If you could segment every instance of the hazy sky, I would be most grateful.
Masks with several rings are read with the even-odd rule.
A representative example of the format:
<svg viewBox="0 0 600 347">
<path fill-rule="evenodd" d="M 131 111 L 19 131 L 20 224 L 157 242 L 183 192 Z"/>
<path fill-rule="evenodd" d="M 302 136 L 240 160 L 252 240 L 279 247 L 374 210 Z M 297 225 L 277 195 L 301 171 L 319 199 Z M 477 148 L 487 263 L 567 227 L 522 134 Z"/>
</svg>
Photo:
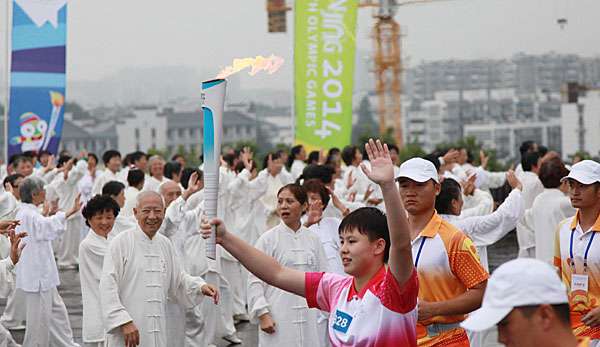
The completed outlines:
<svg viewBox="0 0 600 347">
<path fill-rule="evenodd" d="M 73 80 L 99 79 L 128 66 L 185 65 L 215 74 L 235 57 L 276 54 L 287 59 L 283 69 L 278 75 L 242 79 L 242 87 L 249 87 L 250 83 L 260 87 L 273 86 L 279 88 L 291 88 L 293 34 L 292 14 L 288 14 L 288 34 L 267 34 L 266 0 L 70 0 L 68 12 L 68 79 Z M 424 60 L 455 58 L 495 58 L 508 57 L 516 52 L 539 53 L 551 51 L 587 55 L 600 55 L 600 20 L 600 0 L 450 0 L 400 8 L 396 17 L 406 34 L 403 41 L 403 57 L 412 65 Z M 361 50 L 372 50 L 373 44 L 370 35 L 372 25 L 371 8 L 359 10 L 357 45 Z M 1 25 L 0 48 L 5 53 L 7 0 L 0 0 Z M 557 17 L 568 17 L 569 25 L 562 31 L 556 23 Z M 5 71 L 4 53 L 1 68 Z"/>
</svg>

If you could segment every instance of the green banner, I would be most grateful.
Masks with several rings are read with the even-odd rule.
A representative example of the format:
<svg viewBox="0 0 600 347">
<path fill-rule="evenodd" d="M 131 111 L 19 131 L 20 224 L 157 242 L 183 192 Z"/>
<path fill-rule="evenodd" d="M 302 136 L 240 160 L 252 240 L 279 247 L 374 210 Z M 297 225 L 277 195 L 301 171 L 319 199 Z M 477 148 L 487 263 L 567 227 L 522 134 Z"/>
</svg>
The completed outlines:
<svg viewBox="0 0 600 347">
<path fill-rule="evenodd" d="M 295 45 L 294 49 L 295 79 L 295 143 L 304 145 L 309 150 L 317 150 L 321 148 L 342 147 L 350 144 L 352 125 L 352 101 L 355 55 L 355 36 L 358 4 L 358 0 L 303 0 L 295 2 Z"/>
</svg>

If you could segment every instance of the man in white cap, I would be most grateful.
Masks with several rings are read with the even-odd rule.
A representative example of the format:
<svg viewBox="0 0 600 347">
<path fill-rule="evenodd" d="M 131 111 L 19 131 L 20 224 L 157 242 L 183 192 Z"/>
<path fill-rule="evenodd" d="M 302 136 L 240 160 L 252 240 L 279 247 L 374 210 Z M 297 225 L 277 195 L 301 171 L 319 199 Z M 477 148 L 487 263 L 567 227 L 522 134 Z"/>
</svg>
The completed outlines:
<svg viewBox="0 0 600 347">
<path fill-rule="evenodd" d="M 421 158 L 414 158 L 402 163 L 397 177 L 400 187 L 400 193 L 403 204 L 408 213 L 409 229 L 412 241 L 412 251 L 419 282 L 419 295 L 417 334 L 417 342 L 419 346 L 440 346 L 444 345 L 461 346 L 470 346 L 465 330 L 458 325 L 464 320 L 465 315 L 479 308 L 489 274 L 482 267 L 474 243 L 462 232 L 438 215 L 435 209 L 435 200 L 440 191 L 439 177 L 434 164 Z"/>
<path fill-rule="evenodd" d="M 586 347 L 593 346 L 587 338 L 576 339 L 571 329 L 568 299 L 566 289 L 551 266 L 539 260 L 527 258 L 520 258 L 508 262 L 502 265 L 493 273 L 488 282 L 481 308 L 470 315 L 460 326 L 471 331 L 483 331 L 497 325 L 499 337 L 499 342 L 509 347 Z"/>
<path fill-rule="evenodd" d="M 600 346 L 600 237 L 594 238 L 600 230 L 600 164 L 591 160 L 584 160 L 572 166 L 570 174 L 562 179 L 569 183 L 569 195 L 573 208 L 577 209 L 575 216 L 568 218 L 559 224 L 556 236 L 554 263 L 558 268 L 562 278 L 568 290 L 572 322 L 572 329 L 577 337 L 591 337 L 593 346 Z"/>
</svg>

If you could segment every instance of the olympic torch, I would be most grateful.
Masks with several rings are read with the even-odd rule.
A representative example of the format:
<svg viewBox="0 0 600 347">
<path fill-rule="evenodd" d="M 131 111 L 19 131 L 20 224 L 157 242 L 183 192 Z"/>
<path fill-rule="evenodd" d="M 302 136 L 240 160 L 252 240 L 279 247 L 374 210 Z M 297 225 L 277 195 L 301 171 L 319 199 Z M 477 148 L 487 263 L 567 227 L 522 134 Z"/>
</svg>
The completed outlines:
<svg viewBox="0 0 600 347">
<path fill-rule="evenodd" d="M 202 108 L 203 118 L 203 133 L 204 143 L 203 147 L 204 161 L 204 213 L 209 219 L 217 216 L 219 181 L 220 153 L 222 130 L 222 121 L 227 83 L 225 79 L 216 79 L 202 82 L 202 96 L 203 104 Z M 214 225 L 211 234 L 206 245 L 206 256 L 211 259 L 216 259 L 216 230 Z"/>
<path fill-rule="evenodd" d="M 60 92 L 50 91 L 51 102 L 53 106 L 49 125 L 44 136 L 43 144 L 41 149 L 46 150 L 50 143 L 50 141 L 54 134 L 56 126 L 58 122 L 61 109 L 64 104 L 64 97 Z"/>
</svg>

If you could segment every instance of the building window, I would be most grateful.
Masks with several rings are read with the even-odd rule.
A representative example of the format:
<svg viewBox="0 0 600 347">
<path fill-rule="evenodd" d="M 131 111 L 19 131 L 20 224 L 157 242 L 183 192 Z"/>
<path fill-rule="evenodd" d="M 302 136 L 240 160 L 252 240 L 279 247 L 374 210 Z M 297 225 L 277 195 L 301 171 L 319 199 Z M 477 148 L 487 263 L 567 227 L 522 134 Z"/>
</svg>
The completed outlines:
<svg viewBox="0 0 600 347">
<path fill-rule="evenodd" d="M 138 139 L 140 138 L 140 132 L 139 128 L 135 128 L 135 138 Z"/>
<path fill-rule="evenodd" d="M 151 136 L 154 140 L 156 137 L 156 130 L 157 129 L 153 128 L 151 130 Z"/>
</svg>

